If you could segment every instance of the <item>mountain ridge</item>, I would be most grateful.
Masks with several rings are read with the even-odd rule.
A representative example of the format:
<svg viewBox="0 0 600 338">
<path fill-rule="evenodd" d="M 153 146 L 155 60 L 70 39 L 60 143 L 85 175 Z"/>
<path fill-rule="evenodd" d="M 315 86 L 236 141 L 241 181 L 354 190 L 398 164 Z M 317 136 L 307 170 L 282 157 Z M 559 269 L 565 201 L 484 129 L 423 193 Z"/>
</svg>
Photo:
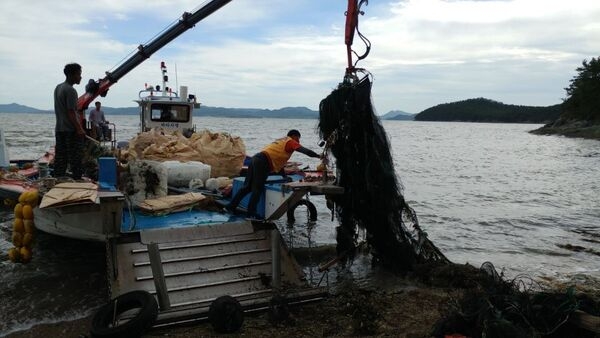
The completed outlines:
<svg viewBox="0 0 600 338">
<path fill-rule="evenodd" d="M 379 117 L 380 120 L 431 121 L 493 122 L 506 123 L 546 123 L 557 118 L 560 113 L 560 104 L 549 106 L 528 106 L 507 104 L 489 99 L 480 97 L 471 99 L 440 104 L 428 108 L 417 114 L 413 114 L 398 110 L 393 110 Z M 277 109 L 249 108 L 234 108 L 203 106 L 194 111 L 194 116 L 201 117 L 248 118 L 319 119 L 319 112 L 305 107 L 285 107 Z M 0 112 L 17 113 L 54 113 L 50 110 L 42 110 L 15 103 L 9 104 L 0 104 Z M 138 107 L 122 107 L 116 108 L 104 106 L 103 109 L 107 117 L 114 115 L 136 115 L 140 112 Z"/>
<path fill-rule="evenodd" d="M 284 107 L 277 109 L 249 108 L 230 108 L 222 107 L 202 106 L 194 111 L 194 116 L 208 116 L 232 118 L 287 118 L 310 119 L 318 119 L 319 113 L 306 107 Z M 54 112 L 51 110 L 42 110 L 15 103 L 10 104 L 0 104 L 0 112 L 9 113 L 38 113 L 42 114 Z M 102 108 L 107 117 L 111 115 L 136 115 L 140 112 L 138 107 L 113 107 L 103 106 Z M 379 118 L 383 120 L 394 119 L 407 119 L 412 120 L 413 115 L 402 111 L 391 111 Z"/>
</svg>

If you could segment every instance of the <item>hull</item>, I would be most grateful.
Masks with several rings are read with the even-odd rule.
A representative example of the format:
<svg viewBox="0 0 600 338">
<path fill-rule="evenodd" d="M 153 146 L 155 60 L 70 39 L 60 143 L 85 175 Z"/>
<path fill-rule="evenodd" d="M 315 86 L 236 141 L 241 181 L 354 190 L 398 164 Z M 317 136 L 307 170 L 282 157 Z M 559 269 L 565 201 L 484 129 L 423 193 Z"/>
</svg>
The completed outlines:
<svg viewBox="0 0 600 338">
<path fill-rule="evenodd" d="M 17 201 L 20 195 L 27 189 L 28 185 L 28 181 L 14 180 L 6 180 L 2 179 L 0 182 L 0 200 L 4 199 L 5 200 Z"/>
<path fill-rule="evenodd" d="M 89 204 L 87 205 L 78 205 L 43 209 L 35 208 L 34 212 L 35 226 L 40 230 L 55 235 L 74 239 L 105 242 L 108 236 L 103 232 L 102 211 L 99 204 Z"/>
</svg>

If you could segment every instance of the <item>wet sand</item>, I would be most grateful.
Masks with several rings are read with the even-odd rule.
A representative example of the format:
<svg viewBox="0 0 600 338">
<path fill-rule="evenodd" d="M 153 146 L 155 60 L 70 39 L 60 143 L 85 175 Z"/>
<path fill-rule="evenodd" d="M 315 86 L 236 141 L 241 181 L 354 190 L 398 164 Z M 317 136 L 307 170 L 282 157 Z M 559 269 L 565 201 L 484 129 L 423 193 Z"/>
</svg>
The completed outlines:
<svg viewBox="0 0 600 338">
<path fill-rule="evenodd" d="M 271 322 L 267 313 L 262 313 L 246 316 L 241 330 L 235 334 L 223 335 L 230 337 L 306 337 L 329 336 L 365 336 L 427 337 L 436 321 L 440 318 L 448 302 L 459 297 L 462 291 L 455 289 L 434 288 L 415 285 L 407 285 L 406 280 L 400 280 L 397 289 L 385 291 L 379 290 L 356 289 L 348 294 L 333 296 L 318 302 L 290 308 L 290 318 L 280 323 Z M 13 333 L 6 337 L 13 338 L 56 337 L 88 337 L 92 319 L 91 315 L 90 317 L 67 322 L 39 325 L 26 331 Z M 175 337 L 179 338 L 220 336 L 207 321 L 190 326 L 177 326 L 152 330 L 144 334 L 143 337 Z"/>
<path fill-rule="evenodd" d="M 427 285 L 414 279 L 395 276 L 389 276 L 372 284 L 358 286 L 352 281 L 343 281 L 339 290 L 345 290 L 323 300 L 313 303 L 290 307 L 290 314 L 287 319 L 276 323 L 271 320 L 268 312 L 246 315 L 241 329 L 233 334 L 221 334 L 215 331 L 210 323 L 202 322 L 186 326 L 172 326 L 148 331 L 141 337 L 172 337 L 181 338 L 222 336 L 233 337 L 326 337 L 335 336 L 348 337 L 352 336 L 425 337 L 431 337 L 437 322 L 444 318 L 457 302 L 470 293 L 476 291 L 477 287 L 451 286 L 434 287 L 438 282 L 459 281 L 447 276 L 442 279 L 433 280 Z M 90 337 L 90 331 L 93 315 L 77 320 L 52 324 L 38 325 L 26 331 L 18 332 L 8 335 L 9 338 L 66 337 Z M 554 332 L 543 337 L 562 338 L 594 338 L 599 336 L 593 332 L 582 329 L 567 321 Z M 582 292 L 600 300 L 600 293 L 597 284 L 584 283 L 575 286 L 576 292 Z M 566 285 L 553 285 L 558 289 L 565 290 Z M 465 281 L 464 275 L 459 280 Z"/>
</svg>

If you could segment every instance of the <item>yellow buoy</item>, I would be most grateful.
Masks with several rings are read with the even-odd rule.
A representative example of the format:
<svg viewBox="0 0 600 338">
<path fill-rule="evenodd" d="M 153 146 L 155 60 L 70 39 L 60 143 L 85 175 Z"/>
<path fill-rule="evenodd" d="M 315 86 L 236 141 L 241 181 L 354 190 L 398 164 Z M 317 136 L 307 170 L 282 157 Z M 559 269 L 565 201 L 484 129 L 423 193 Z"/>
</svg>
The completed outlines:
<svg viewBox="0 0 600 338">
<path fill-rule="evenodd" d="M 21 218 L 23 217 L 22 213 L 22 209 L 23 205 L 21 203 L 17 203 L 14 208 L 14 214 L 15 218 Z"/>
<path fill-rule="evenodd" d="M 24 228 L 24 232 L 27 233 L 34 233 L 35 231 L 34 221 L 30 219 L 25 219 L 23 222 Z"/>
<path fill-rule="evenodd" d="M 31 206 L 26 204 L 27 205 L 23 205 L 22 210 L 24 220 L 25 219 L 29 219 L 29 220 L 33 219 L 33 211 Z"/>
<path fill-rule="evenodd" d="M 23 235 L 19 232 L 13 232 L 12 237 L 12 243 L 17 247 L 21 247 L 22 245 Z"/>
<path fill-rule="evenodd" d="M 25 232 L 24 224 L 24 220 L 21 218 L 15 218 L 13 222 L 13 232 L 17 232 L 21 233 Z"/>
<path fill-rule="evenodd" d="M 33 243 L 33 234 L 31 233 L 25 233 L 23 236 L 22 244 L 26 247 L 31 248 L 31 247 Z"/>
<path fill-rule="evenodd" d="M 9 248 L 8 255 L 9 259 L 13 262 L 15 262 L 19 261 L 20 256 L 20 252 L 19 248 L 14 247 L 10 249 Z"/>
<path fill-rule="evenodd" d="M 36 206 L 38 202 L 39 195 L 37 190 L 30 190 L 24 193 L 24 202 L 29 205 L 32 206 Z"/>
<path fill-rule="evenodd" d="M 20 250 L 20 256 L 21 262 L 26 263 L 27 263 L 31 260 L 32 256 L 32 253 L 30 249 L 26 247 L 21 247 Z"/>
</svg>

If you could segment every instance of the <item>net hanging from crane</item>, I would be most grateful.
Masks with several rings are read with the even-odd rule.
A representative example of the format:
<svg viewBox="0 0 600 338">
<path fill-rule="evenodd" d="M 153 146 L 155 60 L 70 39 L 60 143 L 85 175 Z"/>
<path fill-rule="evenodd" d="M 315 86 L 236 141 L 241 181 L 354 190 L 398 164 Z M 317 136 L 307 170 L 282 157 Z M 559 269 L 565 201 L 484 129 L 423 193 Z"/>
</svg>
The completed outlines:
<svg viewBox="0 0 600 338">
<path fill-rule="evenodd" d="M 412 270 L 417 263 L 438 262 L 448 263 L 449 261 L 427 237 L 427 235 L 420 227 L 414 210 L 408 206 L 402 193 L 402 188 L 396 175 L 389 142 L 386 133 L 374 111 L 371 101 L 371 89 L 372 85 L 370 74 L 362 68 L 356 68 L 356 62 L 365 58 L 369 53 L 371 46 L 370 42 L 358 29 L 358 16 L 363 14 L 361 6 L 368 4 L 368 0 L 348 0 L 348 8 L 346 12 L 345 42 L 348 62 L 343 82 L 329 95 L 321 101 L 319 109 L 319 132 L 321 137 L 326 140 L 326 152 L 331 152 L 336 159 L 338 185 L 344 187 L 344 193 L 333 198 L 335 203 L 335 208 L 340 224 L 337 228 L 337 246 L 338 256 L 348 260 L 353 258 L 358 244 L 358 230 L 366 230 L 366 241 L 373 252 L 374 261 L 401 271 Z M 351 48 L 355 32 L 365 44 L 365 51 L 361 56 Z M 353 54 L 358 57 L 355 63 L 352 59 Z M 360 80 L 356 73 L 363 73 Z"/>
<path fill-rule="evenodd" d="M 365 229 L 367 242 L 373 251 L 373 257 L 375 261 L 397 270 L 411 270 L 415 264 L 435 261 L 450 262 L 427 237 L 426 233 L 419 226 L 416 214 L 404 199 L 401 186 L 396 175 L 388 139 L 385 131 L 374 111 L 371 101 L 371 90 L 372 84 L 368 75 L 356 83 L 344 82 L 322 101 L 319 108 L 319 132 L 321 137 L 327 141 L 328 150 L 336 159 L 338 185 L 343 186 L 345 192 L 334 199 L 336 211 L 340 224 L 337 228 L 337 251 L 351 259 L 357 246 L 358 230 Z"/>
</svg>

